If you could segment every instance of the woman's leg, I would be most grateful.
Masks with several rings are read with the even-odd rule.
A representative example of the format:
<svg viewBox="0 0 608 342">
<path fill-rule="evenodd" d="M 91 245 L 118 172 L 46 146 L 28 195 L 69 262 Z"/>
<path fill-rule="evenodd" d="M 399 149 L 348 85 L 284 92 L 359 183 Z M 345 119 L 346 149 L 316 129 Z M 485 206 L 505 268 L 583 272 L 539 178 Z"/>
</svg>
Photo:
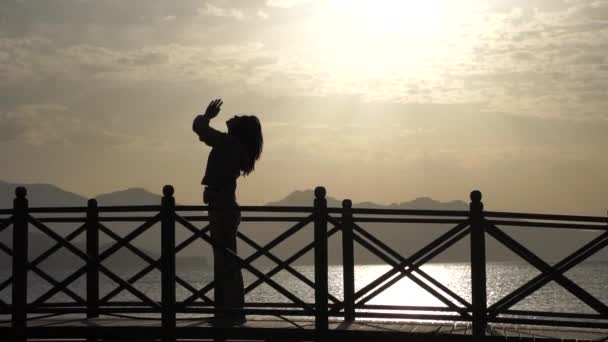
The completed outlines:
<svg viewBox="0 0 608 342">
<path fill-rule="evenodd" d="M 229 279 L 228 281 L 229 285 L 225 292 L 227 305 L 236 310 L 242 310 L 244 306 L 244 286 L 240 262 L 235 257 L 230 257 L 228 261 L 229 267 Z M 228 244 L 228 248 L 233 251 L 236 256 L 237 254 L 237 232 L 240 221 L 240 212 L 234 212 L 231 218 L 231 226 L 229 232 L 230 232 Z M 231 315 L 236 319 L 244 319 L 245 315 L 241 312 L 236 311 Z"/>
<path fill-rule="evenodd" d="M 216 313 L 216 317 L 229 317 L 236 320 L 243 320 L 245 315 L 238 311 L 242 309 L 244 305 L 244 287 L 240 263 L 235 257 L 237 254 L 237 230 L 240 223 L 240 211 L 229 211 L 217 210 L 209 212 L 211 228 L 211 236 L 216 245 L 213 249 L 214 255 L 214 277 L 215 283 L 214 292 Z M 226 252 L 225 247 L 232 252 L 233 253 Z"/>
<path fill-rule="evenodd" d="M 226 265 L 226 257 L 222 246 L 226 246 L 222 237 L 223 225 L 220 212 L 216 210 L 210 210 L 209 214 L 211 237 L 212 241 L 214 241 L 213 251 L 214 263 L 214 299 L 215 317 L 225 317 L 225 311 L 226 302 L 225 300 L 226 296 L 225 291 L 226 287 L 224 283 L 225 276 L 224 273 Z"/>
</svg>

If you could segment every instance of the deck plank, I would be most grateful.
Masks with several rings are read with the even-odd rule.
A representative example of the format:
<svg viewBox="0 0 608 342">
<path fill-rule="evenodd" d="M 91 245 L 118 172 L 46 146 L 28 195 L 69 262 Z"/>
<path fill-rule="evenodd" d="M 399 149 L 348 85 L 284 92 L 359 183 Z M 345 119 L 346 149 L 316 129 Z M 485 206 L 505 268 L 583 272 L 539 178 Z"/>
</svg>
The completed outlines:
<svg viewBox="0 0 608 342">
<path fill-rule="evenodd" d="M 433 334 L 437 332 L 441 326 L 441 325 L 437 324 L 421 323 L 415 327 L 412 331 L 412 333 L 421 334 Z"/>
<path fill-rule="evenodd" d="M 469 325 L 469 323 L 467 322 L 456 322 L 454 325 L 454 329 L 452 332 L 452 334 L 457 335 L 466 335 L 470 334 L 470 331 L 468 331 Z"/>
<path fill-rule="evenodd" d="M 388 340 L 397 340 L 398 336 L 426 338 L 432 340 L 436 337 L 471 337 L 471 322 L 441 323 L 428 322 L 361 320 L 350 322 L 331 320 L 329 326 L 329 333 L 346 338 L 365 339 L 379 336 Z M 185 336 L 212 336 L 216 334 L 229 334 L 239 337 L 253 336 L 257 337 L 270 335 L 294 337 L 311 336 L 316 335 L 314 319 L 281 319 L 274 317 L 250 319 L 240 327 L 215 326 L 209 319 L 183 320 L 176 321 L 179 334 Z M 63 332 L 74 335 L 91 332 L 97 330 L 107 334 L 116 334 L 120 331 L 135 333 L 145 333 L 148 337 L 161 332 L 161 320 L 146 320 L 102 317 L 94 319 L 65 319 L 51 318 L 28 321 L 28 329 L 34 334 L 50 334 L 57 337 Z M 488 339 L 516 340 L 557 339 L 598 341 L 608 339 L 608 330 L 581 329 L 557 327 L 524 326 L 501 324 L 492 324 L 488 326 Z M 0 333 L 10 331 L 10 323 L 0 323 Z"/>
</svg>

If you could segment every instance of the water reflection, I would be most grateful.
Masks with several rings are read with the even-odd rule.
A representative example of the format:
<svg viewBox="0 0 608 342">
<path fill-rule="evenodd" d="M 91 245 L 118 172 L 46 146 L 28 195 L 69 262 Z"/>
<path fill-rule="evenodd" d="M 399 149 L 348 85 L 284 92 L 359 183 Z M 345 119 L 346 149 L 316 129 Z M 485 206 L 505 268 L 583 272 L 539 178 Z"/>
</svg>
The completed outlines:
<svg viewBox="0 0 608 342">
<path fill-rule="evenodd" d="M 487 275 L 488 305 L 492 304 L 540 273 L 530 265 L 515 263 L 487 263 Z M 512 308 L 516 309 L 545 311 L 593 313 L 593 311 L 557 284 L 551 282 Z M 413 306 L 434 306 L 445 307 L 445 304 L 409 279 L 403 278 L 367 303 L 370 304 Z M 469 263 L 435 263 L 422 266 L 422 270 L 467 301 L 471 301 L 470 268 Z M 565 275 L 603 302 L 608 302 L 608 280 L 607 263 L 599 262 L 588 262 L 573 269 Z M 306 302 L 314 302 L 314 290 L 286 271 L 282 271 L 272 278 Z M 386 272 L 390 271 L 392 267 L 385 265 L 362 265 L 355 268 L 355 291 L 359 290 Z M 263 284 L 245 296 L 248 302 L 280 302 L 289 303 L 290 301 L 268 285 Z M 202 288 L 212 280 L 212 275 L 209 270 L 192 267 L 178 269 L 179 276 L 197 288 Z M 134 286 L 154 300 L 160 300 L 160 272 L 154 271 L 136 282 Z M 329 266 L 329 288 L 332 295 L 341 300 L 343 296 L 342 291 L 342 266 Z M 29 272 L 29 302 L 34 300 L 51 288 L 50 284 Z M 80 277 L 68 288 L 86 299 L 86 282 L 84 277 Z M 100 292 L 102 297 L 114 289 L 118 285 L 101 274 Z M 314 266 L 293 266 L 312 281 L 314 281 Z M 75 270 L 57 269 L 48 271 L 55 279 L 61 280 Z M 138 301 L 136 297 L 123 290 L 113 301 Z M 177 301 L 187 299 L 191 294 L 188 290 L 177 285 Z M 0 292 L 0 299 L 5 302 L 11 302 L 11 286 Z M 126 279 L 140 270 L 122 269 L 116 271 Z M 62 293 L 58 293 L 49 301 L 73 301 Z M 245 270 L 244 273 L 246 286 L 258 279 Z M 11 274 L 4 269 L 0 274 L 0 282 L 4 282 Z M 272 267 L 260 267 L 260 269 L 268 271 Z M 212 291 L 207 294 L 212 298 Z"/>
</svg>

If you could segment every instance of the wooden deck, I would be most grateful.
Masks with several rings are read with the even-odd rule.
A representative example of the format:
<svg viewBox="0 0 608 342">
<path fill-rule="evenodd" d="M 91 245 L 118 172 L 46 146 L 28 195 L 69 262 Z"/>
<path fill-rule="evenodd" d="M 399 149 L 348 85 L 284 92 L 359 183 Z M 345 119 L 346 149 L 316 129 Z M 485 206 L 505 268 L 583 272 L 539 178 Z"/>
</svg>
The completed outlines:
<svg viewBox="0 0 608 342">
<path fill-rule="evenodd" d="M 50 318 L 29 321 L 26 333 L 29 339 L 52 339 L 53 341 L 91 337 L 105 338 L 109 341 L 143 341 L 154 340 L 163 336 L 160 320 L 115 318 L 75 319 Z M 446 323 L 371 321 L 358 320 L 354 322 L 330 321 L 326 339 L 331 340 L 358 341 L 421 341 L 476 340 L 472 335 L 471 323 Z M 301 341 L 318 340 L 323 337 L 315 329 L 314 320 L 294 320 L 274 318 L 250 318 L 243 326 L 231 327 L 215 325 L 206 319 L 186 319 L 177 321 L 176 337 L 180 340 L 197 341 L 210 340 L 216 337 L 225 337 L 229 339 L 243 340 Z M 512 340 L 524 341 L 545 340 L 601 341 L 608 340 L 608 330 L 601 330 L 511 325 L 494 325 L 489 326 L 483 340 L 493 340 L 497 341 Z M 13 334 L 10 323 L 2 323 L 0 327 L 0 336 L 7 337 Z"/>
</svg>

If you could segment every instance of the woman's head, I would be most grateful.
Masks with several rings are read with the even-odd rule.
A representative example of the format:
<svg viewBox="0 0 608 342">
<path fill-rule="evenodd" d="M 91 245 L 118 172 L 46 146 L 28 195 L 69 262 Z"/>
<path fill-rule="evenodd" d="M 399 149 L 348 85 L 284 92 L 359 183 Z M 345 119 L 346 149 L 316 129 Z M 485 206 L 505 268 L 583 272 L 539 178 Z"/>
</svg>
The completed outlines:
<svg viewBox="0 0 608 342">
<path fill-rule="evenodd" d="M 260 122 L 256 116 L 252 115 L 235 115 L 233 118 L 229 119 L 226 123 L 228 127 L 228 133 L 233 136 L 237 137 L 241 143 L 245 152 L 245 157 L 242 162 L 241 169 L 246 176 L 254 170 L 255 162 L 260 158 L 263 147 L 263 136 Z"/>
</svg>

